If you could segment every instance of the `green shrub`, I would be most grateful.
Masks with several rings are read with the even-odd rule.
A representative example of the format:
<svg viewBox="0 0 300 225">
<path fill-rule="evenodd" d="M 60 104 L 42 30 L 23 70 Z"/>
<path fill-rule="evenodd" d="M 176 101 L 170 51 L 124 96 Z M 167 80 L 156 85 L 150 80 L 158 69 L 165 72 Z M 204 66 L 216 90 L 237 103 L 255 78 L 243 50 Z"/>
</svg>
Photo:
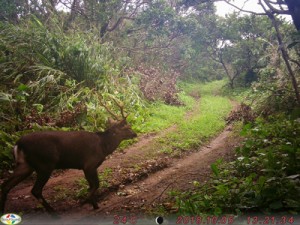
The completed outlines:
<svg viewBox="0 0 300 225">
<path fill-rule="evenodd" d="M 83 129 L 91 131 L 104 130 L 107 117 L 111 117 L 101 103 L 100 98 L 115 114 L 120 115 L 120 108 L 114 103 L 113 99 L 117 100 L 124 108 L 125 113 L 129 114 L 128 118 L 129 122 L 135 123 L 145 116 L 145 110 L 144 101 L 140 96 L 137 83 L 131 78 L 132 74 L 128 74 L 124 72 L 129 62 L 124 63 L 124 57 L 118 56 L 111 44 L 102 44 L 96 35 L 82 32 L 70 33 L 64 32 L 57 21 L 49 20 L 47 27 L 35 17 L 22 20 L 16 25 L 0 22 L 0 115 L 1 145 L 0 157 L 4 160 L 0 167 L 11 164 L 10 148 L 14 145 L 16 132 L 29 131 L 44 129 L 53 129 L 74 130 Z"/>
<path fill-rule="evenodd" d="M 208 183 L 197 188 L 197 190 L 192 192 L 176 193 L 174 194 L 180 214 L 189 214 L 206 213 L 220 215 L 226 213 L 239 213 L 249 210 L 260 210 L 264 212 L 273 212 L 282 211 L 299 212 L 300 206 L 300 120 L 287 120 L 282 116 L 278 116 L 265 121 L 259 120 L 253 125 L 246 125 L 241 133 L 246 136 L 244 144 L 236 150 L 237 158 L 234 162 L 224 163 L 219 161 L 212 165 L 213 177 Z"/>
</svg>

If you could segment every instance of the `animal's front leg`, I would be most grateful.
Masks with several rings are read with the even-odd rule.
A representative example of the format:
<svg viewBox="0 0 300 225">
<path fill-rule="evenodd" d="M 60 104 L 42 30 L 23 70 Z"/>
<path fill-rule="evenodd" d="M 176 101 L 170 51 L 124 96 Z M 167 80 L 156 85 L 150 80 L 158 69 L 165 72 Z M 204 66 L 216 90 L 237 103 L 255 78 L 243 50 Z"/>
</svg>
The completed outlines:
<svg viewBox="0 0 300 225">
<path fill-rule="evenodd" d="M 83 171 L 88 182 L 90 187 L 88 196 L 85 202 L 87 202 L 91 203 L 94 209 L 98 209 L 99 208 L 97 202 L 96 197 L 95 195 L 99 187 L 99 181 L 97 171 L 97 169 L 87 169 Z"/>
</svg>

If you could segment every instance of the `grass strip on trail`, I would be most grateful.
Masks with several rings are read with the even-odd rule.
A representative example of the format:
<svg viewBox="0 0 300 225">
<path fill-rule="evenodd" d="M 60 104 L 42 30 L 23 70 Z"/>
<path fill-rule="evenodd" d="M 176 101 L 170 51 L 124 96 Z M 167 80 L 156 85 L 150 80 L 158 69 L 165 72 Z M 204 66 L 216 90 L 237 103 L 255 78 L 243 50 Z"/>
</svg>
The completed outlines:
<svg viewBox="0 0 300 225">
<path fill-rule="evenodd" d="M 161 151 L 165 153 L 175 153 L 184 150 L 190 150 L 201 145 L 203 143 L 224 129 L 226 124 L 225 119 L 233 107 L 229 99 L 230 98 L 219 96 L 220 90 L 224 84 L 224 81 L 216 81 L 205 84 L 193 83 L 181 83 L 180 86 L 183 90 L 182 96 L 187 96 L 191 95 L 200 97 L 199 101 L 195 101 L 191 104 L 189 106 L 193 105 L 193 110 L 195 113 L 188 117 L 181 116 L 176 122 L 178 129 L 174 132 L 169 133 L 163 137 L 158 141 L 161 143 Z"/>
</svg>

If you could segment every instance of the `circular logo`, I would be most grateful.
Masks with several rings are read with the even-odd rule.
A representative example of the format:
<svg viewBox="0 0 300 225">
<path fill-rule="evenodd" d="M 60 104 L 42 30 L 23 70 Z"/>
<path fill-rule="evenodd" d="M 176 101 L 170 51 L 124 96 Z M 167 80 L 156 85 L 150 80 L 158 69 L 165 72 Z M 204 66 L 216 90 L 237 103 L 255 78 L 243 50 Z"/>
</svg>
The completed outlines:
<svg viewBox="0 0 300 225">
<path fill-rule="evenodd" d="M 163 224 L 164 219 L 162 219 L 164 218 L 160 216 L 156 218 L 156 222 L 158 225 Z"/>
<path fill-rule="evenodd" d="M 11 214 L 6 214 L 2 216 L 1 217 L 1 222 L 4 224 L 12 225 L 19 224 L 22 220 L 20 216 L 16 214 L 10 213 Z"/>
</svg>

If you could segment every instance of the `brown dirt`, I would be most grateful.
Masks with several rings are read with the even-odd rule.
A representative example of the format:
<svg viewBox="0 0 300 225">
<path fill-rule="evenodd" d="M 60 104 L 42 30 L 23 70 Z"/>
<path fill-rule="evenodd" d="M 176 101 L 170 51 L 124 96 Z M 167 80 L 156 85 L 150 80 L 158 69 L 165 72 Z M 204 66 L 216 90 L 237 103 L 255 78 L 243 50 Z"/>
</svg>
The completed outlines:
<svg viewBox="0 0 300 225">
<path fill-rule="evenodd" d="M 232 151 L 237 144 L 230 135 L 231 131 L 231 126 L 229 126 L 206 146 L 199 149 L 199 151 L 193 153 L 181 159 L 173 159 L 170 165 L 166 168 L 155 173 L 145 179 L 125 186 L 121 189 L 119 191 L 126 194 L 125 197 L 121 195 L 121 196 L 114 193 L 107 195 L 101 203 L 100 209 L 97 213 L 103 213 L 108 214 L 111 212 L 117 212 L 122 213 L 147 211 L 161 203 L 167 196 L 167 192 L 171 190 L 189 190 L 193 188 L 193 181 L 204 182 L 208 179 L 211 173 L 210 165 L 220 158 L 227 159 L 232 157 Z"/>
<path fill-rule="evenodd" d="M 99 192 L 99 209 L 94 211 L 89 204 L 81 206 L 78 199 L 75 195 L 81 187 L 78 184 L 78 180 L 84 177 L 83 172 L 78 170 L 56 171 L 46 185 L 43 192 L 44 196 L 55 209 L 62 218 L 70 218 L 81 219 L 90 216 L 109 216 L 117 214 L 140 213 L 145 213 L 162 204 L 168 208 L 167 203 L 164 202 L 167 196 L 167 192 L 171 190 L 189 190 L 193 188 L 193 181 L 205 182 L 209 177 L 211 173 L 210 165 L 218 159 L 222 158 L 227 159 L 233 156 L 233 150 L 238 144 L 240 140 L 232 136 L 232 128 L 230 124 L 216 137 L 207 144 L 199 149 L 180 158 L 172 158 L 168 155 L 164 154 L 155 154 L 152 152 L 157 138 L 162 138 L 168 133 L 176 130 L 176 125 L 157 134 L 150 134 L 141 136 L 136 144 L 122 151 L 118 151 L 108 158 L 99 168 L 99 172 L 103 172 L 106 168 L 110 168 L 112 172 L 109 178 L 109 187 L 103 188 Z M 30 193 L 33 184 L 35 179 L 34 175 L 13 189 L 9 192 L 8 200 L 6 204 L 6 212 L 13 212 L 29 214 L 36 213 L 44 215 L 44 210 L 41 206 Z"/>
</svg>

